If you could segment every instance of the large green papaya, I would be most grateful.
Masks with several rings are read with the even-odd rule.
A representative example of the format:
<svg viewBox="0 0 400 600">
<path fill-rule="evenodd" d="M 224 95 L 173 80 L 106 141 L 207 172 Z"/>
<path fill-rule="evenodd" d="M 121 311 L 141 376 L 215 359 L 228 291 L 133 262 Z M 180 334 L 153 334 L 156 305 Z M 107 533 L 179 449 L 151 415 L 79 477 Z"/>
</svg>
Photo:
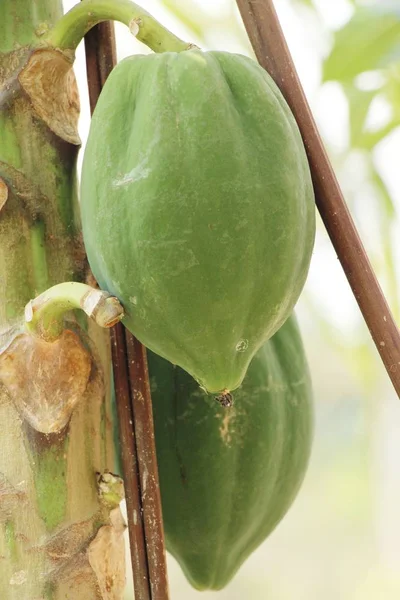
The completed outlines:
<svg viewBox="0 0 400 600">
<path fill-rule="evenodd" d="M 198 589 L 219 589 L 225 586 L 252 551 L 268 536 L 285 514 L 294 499 L 305 474 L 311 447 L 313 422 L 312 394 L 308 368 L 295 318 L 291 316 L 283 326 L 254 356 L 242 385 L 235 393 L 235 401 L 232 407 L 224 408 L 201 390 L 187 373 L 156 355 L 148 353 L 163 515 L 167 548 L 178 561 L 191 584 Z"/>
<path fill-rule="evenodd" d="M 115 68 L 104 87 L 95 110 L 83 162 L 81 196 L 84 239 L 91 269 L 102 287 L 119 297 L 126 311 L 125 324 L 149 349 L 187 370 L 207 391 L 217 393 L 238 387 L 256 350 L 285 322 L 299 296 L 307 274 L 314 240 L 315 221 L 313 191 L 306 155 L 295 120 L 274 82 L 260 66 L 247 57 L 223 52 L 192 51 L 136 56 L 125 59 Z"/>
</svg>

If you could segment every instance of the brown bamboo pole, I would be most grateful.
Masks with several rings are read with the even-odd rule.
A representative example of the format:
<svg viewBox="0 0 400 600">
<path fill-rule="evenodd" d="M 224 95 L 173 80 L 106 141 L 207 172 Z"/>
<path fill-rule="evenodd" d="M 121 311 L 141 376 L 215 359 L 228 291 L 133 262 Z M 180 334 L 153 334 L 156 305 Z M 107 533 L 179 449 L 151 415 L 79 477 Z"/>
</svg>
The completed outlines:
<svg viewBox="0 0 400 600">
<path fill-rule="evenodd" d="M 119 324 L 110 331 L 115 390 L 121 447 L 121 455 L 123 467 L 132 568 L 136 600 L 151 600 L 143 517 L 139 480 L 138 463 L 135 440 L 128 373 L 126 345 L 123 326 Z M 90 107 L 93 114 L 98 97 L 107 78 L 116 62 L 116 53 L 113 23 L 104 22 L 89 31 L 85 38 L 85 48 Z"/>
<path fill-rule="evenodd" d="M 151 401 L 145 348 L 131 334 L 118 324 L 111 332 L 114 377 L 120 432 L 132 562 L 136 600 L 165 600 L 169 599 L 164 537 Z M 107 22 L 99 24 L 85 36 L 88 82 L 91 111 L 93 111 L 102 87 L 116 62 L 115 42 L 113 25 Z"/>
<path fill-rule="evenodd" d="M 238 7 L 257 58 L 261 66 L 267 70 L 282 92 L 296 119 L 303 138 L 309 161 L 313 180 L 317 207 L 359 306 L 388 374 L 399 397 L 400 397 L 400 333 L 375 275 L 347 206 L 320 136 L 295 68 L 283 33 L 272 0 L 237 0 Z"/>
<path fill-rule="evenodd" d="M 112 357 L 113 363 L 114 381 L 118 418 L 124 479 L 125 494 L 127 507 L 128 526 L 131 554 L 131 562 L 133 575 L 135 595 L 136 600 L 151 600 L 150 582 L 146 548 L 146 544 L 143 517 L 143 510 L 140 491 L 139 469 L 137 451 L 133 426 L 133 417 L 127 360 L 127 352 L 123 325 L 118 324 L 111 332 Z"/>
<path fill-rule="evenodd" d="M 135 432 L 142 496 L 142 501 L 151 591 L 151 598 L 155 600 L 168 600 L 168 587 L 165 546 L 161 506 L 161 501 L 156 454 L 151 397 L 148 373 L 146 349 L 136 338 L 126 331 L 126 339 L 129 369 L 129 375 Z"/>
</svg>

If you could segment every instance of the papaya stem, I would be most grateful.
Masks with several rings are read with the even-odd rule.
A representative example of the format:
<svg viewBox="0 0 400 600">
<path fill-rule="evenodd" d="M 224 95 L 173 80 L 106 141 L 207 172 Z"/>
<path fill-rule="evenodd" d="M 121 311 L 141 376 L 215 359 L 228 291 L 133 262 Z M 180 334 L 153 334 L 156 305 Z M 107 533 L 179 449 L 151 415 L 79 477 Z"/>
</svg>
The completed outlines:
<svg viewBox="0 0 400 600">
<path fill-rule="evenodd" d="M 156 53 L 168 51 L 174 51 L 178 52 L 190 49 L 193 45 L 181 40 L 165 28 L 146 11 L 130 0 L 82 0 L 60 19 L 45 38 L 45 43 L 63 51 L 70 50 L 74 51 L 87 32 L 101 21 L 116 20 L 128 26 L 132 34 Z"/>
<path fill-rule="evenodd" d="M 75 309 L 81 309 L 101 327 L 111 327 L 122 319 L 124 315 L 123 308 L 116 297 L 112 296 L 107 292 L 93 288 L 85 284 L 76 282 L 64 282 L 50 288 L 28 303 L 25 308 L 25 325 L 29 332 L 47 341 L 54 341 L 59 337 L 64 329 L 64 314 Z"/>
</svg>

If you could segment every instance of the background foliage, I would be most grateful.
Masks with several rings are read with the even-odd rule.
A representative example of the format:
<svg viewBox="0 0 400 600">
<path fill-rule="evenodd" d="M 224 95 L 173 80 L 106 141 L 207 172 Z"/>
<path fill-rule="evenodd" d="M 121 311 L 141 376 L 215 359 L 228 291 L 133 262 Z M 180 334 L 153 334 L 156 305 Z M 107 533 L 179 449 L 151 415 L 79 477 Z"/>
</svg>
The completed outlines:
<svg viewBox="0 0 400 600">
<path fill-rule="evenodd" d="M 245 598 L 279 600 L 337 600 L 398 599 L 400 591 L 400 520 L 397 513 L 400 500 L 400 481 L 397 458 L 400 453 L 400 405 L 388 380 L 323 226 L 320 222 L 309 280 L 297 308 L 313 375 L 317 415 L 316 436 L 311 464 L 304 486 L 291 511 L 267 542 L 249 559 L 228 588 L 217 595 L 222 600 Z M 355 221 L 396 318 L 400 318 L 399 284 L 400 246 L 399 230 L 400 174 L 398 163 L 400 136 L 400 8 L 397 0 L 354 1 L 346 0 L 276 0 L 276 6 L 303 84 Z M 143 6 L 179 35 L 209 49 L 224 49 L 252 55 L 234 0 L 147 0 Z M 214 594 L 194 592 L 186 583 L 178 567 L 170 560 L 171 595 L 175 600 L 218 597 Z M 117 26 L 119 58 L 134 52 L 147 52 L 121 27 Z M 88 114 L 83 66 L 77 73 L 81 86 L 83 110 L 80 129 L 84 138 L 88 127 Z M 74 3 L 66 0 L 66 9 Z"/>
</svg>

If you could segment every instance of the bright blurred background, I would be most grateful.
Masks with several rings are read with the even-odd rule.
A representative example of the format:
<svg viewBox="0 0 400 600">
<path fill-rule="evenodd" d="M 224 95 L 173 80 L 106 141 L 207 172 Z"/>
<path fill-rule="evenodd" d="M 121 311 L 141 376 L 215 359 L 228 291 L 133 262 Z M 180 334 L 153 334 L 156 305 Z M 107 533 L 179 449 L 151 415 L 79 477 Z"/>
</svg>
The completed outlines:
<svg viewBox="0 0 400 600">
<path fill-rule="evenodd" d="M 384 370 L 323 225 L 319 220 L 317 238 L 309 277 L 297 309 L 314 383 L 316 414 L 315 442 L 307 477 L 294 505 L 270 538 L 249 558 L 226 590 L 217 593 L 197 592 L 188 585 L 173 559 L 168 560 L 172 600 L 240 600 L 398 600 L 400 594 L 400 404 Z M 368 2 L 344 0 L 275 0 L 276 8 L 303 85 L 354 219 L 385 294 L 398 322 L 400 318 L 399 280 L 400 276 L 400 6 L 398 1 L 377 0 Z M 206 49 L 222 49 L 253 56 L 234 0 L 143 0 L 143 7 L 179 36 Z M 82 44 L 78 53 L 77 70 L 82 102 L 81 135 L 86 138 L 89 121 L 83 50 Z M 119 59 L 130 54 L 149 51 L 130 36 L 126 28 L 116 24 Z M 65 8 L 69 9 L 76 1 L 65 0 Z M 132 598 L 132 590 L 128 590 L 125 598 Z"/>
</svg>

